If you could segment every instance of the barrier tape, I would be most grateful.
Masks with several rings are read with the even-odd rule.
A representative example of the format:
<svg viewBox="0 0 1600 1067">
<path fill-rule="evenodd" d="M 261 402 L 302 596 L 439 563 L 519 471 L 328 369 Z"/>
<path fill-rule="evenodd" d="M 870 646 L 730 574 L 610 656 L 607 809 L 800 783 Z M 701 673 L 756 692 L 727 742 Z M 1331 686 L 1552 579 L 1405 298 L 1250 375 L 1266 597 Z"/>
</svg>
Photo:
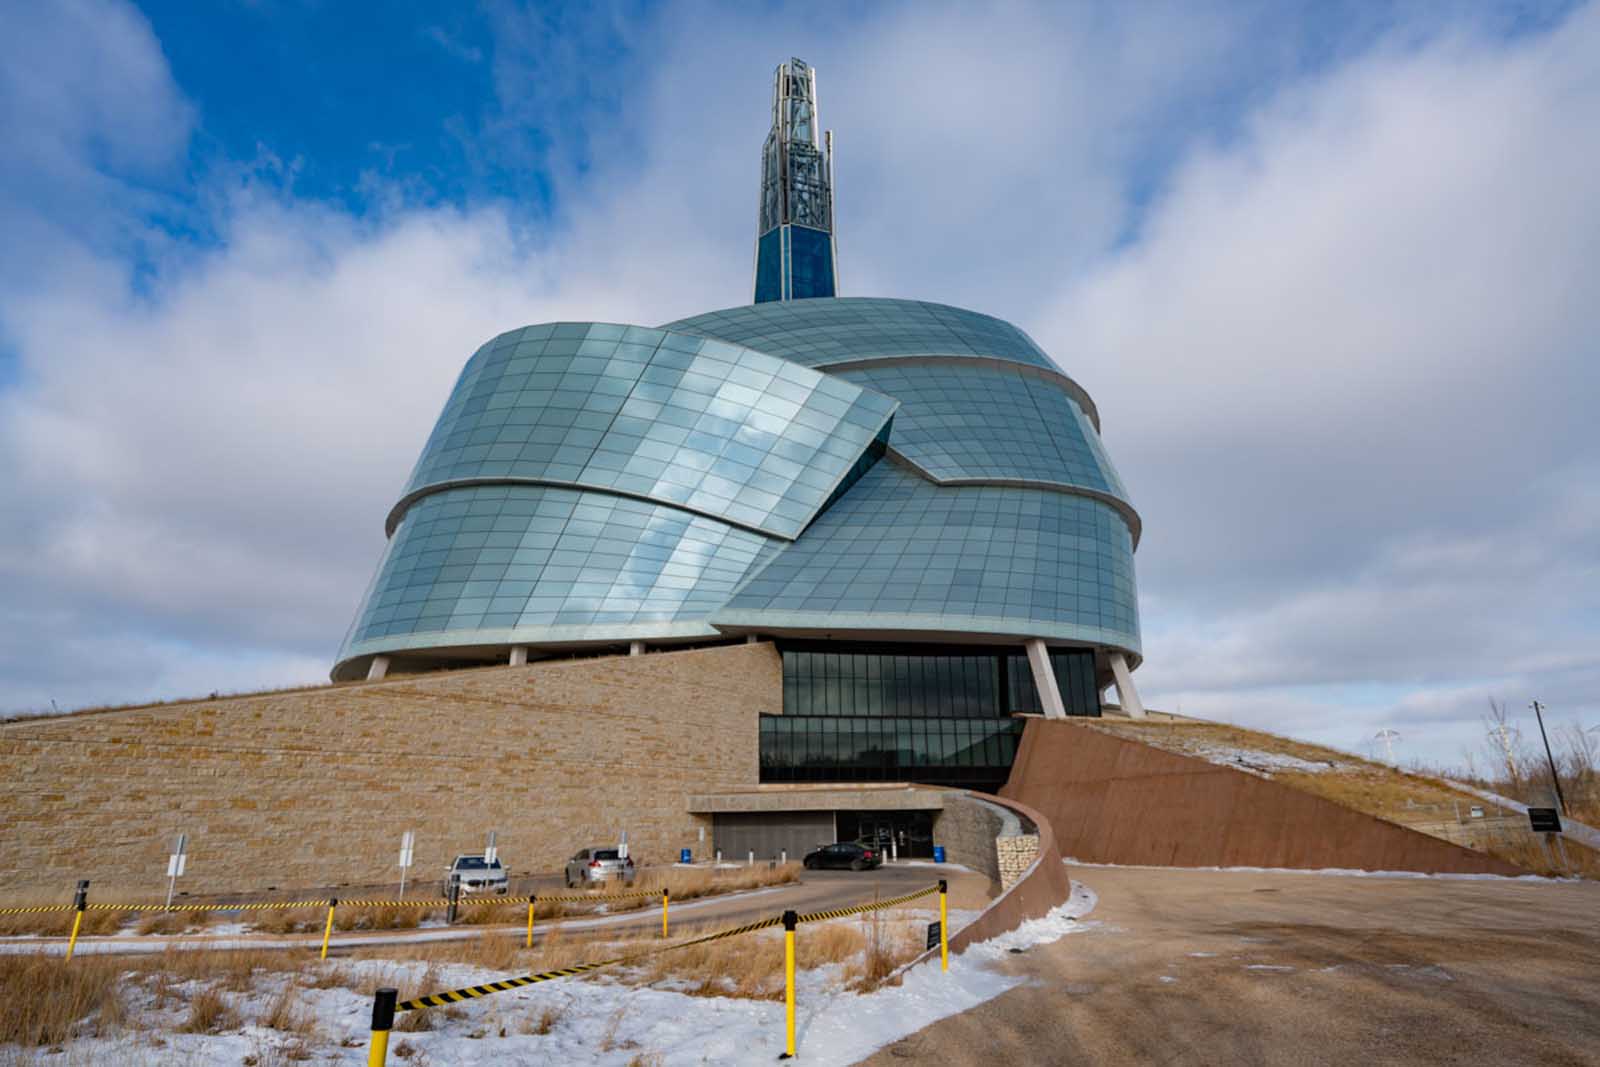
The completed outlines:
<svg viewBox="0 0 1600 1067">
<path fill-rule="evenodd" d="M 782 925 L 783 919 L 779 917 L 757 921 L 640 953 L 438 993 L 423 996 L 396 1004 L 395 1012 L 405 1012 L 427 1007 L 438 1007 L 551 980 L 578 975 L 610 966 L 721 939 L 729 938 Z M 893 907 L 938 892 L 938 885 L 897 897 L 848 908 L 812 913 L 798 917 L 800 922 L 819 921 Z"/>
<path fill-rule="evenodd" d="M 0 908 L 0 915 L 9 914 L 40 913 L 72 910 L 74 906 L 69 904 L 53 905 L 21 906 Z"/>
<path fill-rule="evenodd" d="M 835 909 L 798 915 L 798 923 L 804 923 L 839 918 L 894 906 L 914 900 L 938 892 L 938 885 L 920 891 L 868 904 L 841 909 Z"/>
<path fill-rule="evenodd" d="M 603 903 L 608 901 L 649 897 L 659 898 L 662 894 L 662 889 L 655 889 L 621 893 L 581 894 L 537 894 L 537 899 L 541 901 L 584 902 Z"/>
<path fill-rule="evenodd" d="M 236 911 L 328 907 L 328 897 L 320 900 L 285 902 L 230 904 L 176 903 L 170 906 L 163 904 L 126 904 L 90 903 L 85 906 L 87 910 L 127 912 L 169 911 L 174 912 L 207 911 Z"/>
</svg>

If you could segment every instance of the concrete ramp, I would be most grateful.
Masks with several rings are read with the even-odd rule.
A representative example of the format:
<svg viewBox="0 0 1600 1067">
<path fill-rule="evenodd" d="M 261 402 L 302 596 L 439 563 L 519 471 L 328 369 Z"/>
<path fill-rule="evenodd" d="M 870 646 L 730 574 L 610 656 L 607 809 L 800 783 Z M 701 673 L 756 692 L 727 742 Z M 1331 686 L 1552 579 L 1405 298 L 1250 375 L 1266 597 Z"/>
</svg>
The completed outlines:
<svg viewBox="0 0 1600 1067">
<path fill-rule="evenodd" d="M 1029 719 L 1008 783 L 1000 794 L 1034 808 L 1050 821 L 1061 855 L 1088 862 L 1152 866 L 1394 870 L 1425 872 L 1518 875 L 1528 873 L 1503 860 L 1434 838 L 1274 781 L 1107 733 L 1080 723 Z"/>
</svg>

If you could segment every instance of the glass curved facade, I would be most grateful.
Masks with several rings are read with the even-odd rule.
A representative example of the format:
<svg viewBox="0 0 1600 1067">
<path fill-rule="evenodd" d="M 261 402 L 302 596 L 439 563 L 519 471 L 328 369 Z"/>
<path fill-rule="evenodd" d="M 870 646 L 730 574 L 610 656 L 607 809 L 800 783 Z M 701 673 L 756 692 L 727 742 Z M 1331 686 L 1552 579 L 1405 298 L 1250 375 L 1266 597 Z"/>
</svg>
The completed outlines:
<svg viewBox="0 0 1600 1067">
<path fill-rule="evenodd" d="M 895 398 L 901 405 L 895 416 L 893 447 L 937 480 L 1021 479 L 1082 487 L 1127 500 L 1126 493 L 1088 418 L 1065 388 L 1051 380 L 1000 366 L 963 364 L 924 364 L 908 362 L 865 368 L 840 367 L 831 374 Z"/>
<path fill-rule="evenodd" d="M 711 337 L 752 348 L 812 367 L 824 367 L 851 361 L 908 355 L 988 356 L 1057 371 L 1049 357 L 1021 329 L 989 315 L 945 305 L 909 300 L 859 297 L 784 301 L 737 307 L 706 313 L 667 324 L 666 329 Z"/>
<path fill-rule="evenodd" d="M 1091 498 L 1021 487 L 939 487 L 889 459 L 874 466 L 796 542 L 783 550 L 711 617 L 716 625 L 764 632 L 873 631 L 1027 635 L 1137 651 L 1139 643 L 1131 532 L 1113 507 Z"/>
<path fill-rule="evenodd" d="M 1133 553 L 1138 520 L 1099 438 L 1091 402 L 1021 330 L 988 315 L 915 301 L 846 298 L 775 302 L 709 313 L 658 329 L 601 323 L 552 323 L 508 331 L 470 357 L 389 519 L 390 541 L 334 667 L 335 679 L 361 677 L 374 656 L 494 660 L 510 645 L 555 650 L 629 642 L 694 643 L 753 633 L 797 639 L 846 630 L 853 640 L 1005 645 L 1039 637 L 1059 647 L 1140 655 Z"/>
</svg>

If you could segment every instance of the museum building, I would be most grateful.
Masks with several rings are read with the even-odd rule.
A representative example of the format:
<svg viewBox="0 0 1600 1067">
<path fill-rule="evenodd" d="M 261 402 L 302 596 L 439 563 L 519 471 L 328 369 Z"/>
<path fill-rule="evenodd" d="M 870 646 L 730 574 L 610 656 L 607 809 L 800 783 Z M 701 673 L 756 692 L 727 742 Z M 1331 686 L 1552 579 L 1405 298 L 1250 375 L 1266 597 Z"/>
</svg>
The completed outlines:
<svg viewBox="0 0 1600 1067">
<path fill-rule="evenodd" d="M 388 543 L 331 674 L 336 681 L 490 664 L 757 641 L 774 642 L 782 660 L 782 708 L 759 716 L 761 783 L 913 783 L 994 791 L 1007 780 L 1025 716 L 1097 716 L 1112 685 L 1123 714 L 1143 714 L 1130 676 L 1141 660 L 1134 563 L 1141 523 L 1100 439 L 1100 414 L 1088 394 L 1018 327 L 975 311 L 917 300 L 837 297 L 831 135 L 818 136 L 815 72 L 797 59 L 776 70 L 772 127 L 763 149 L 753 302 L 656 326 L 564 321 L 520 327 L 488 340 L 467 361 L 386 523 Z M 873 836 L 872 812 L 834 812 L 835 834 Z M 923 838 L 925 815 L 892 819 L 905 841 Z"/>
</svg>

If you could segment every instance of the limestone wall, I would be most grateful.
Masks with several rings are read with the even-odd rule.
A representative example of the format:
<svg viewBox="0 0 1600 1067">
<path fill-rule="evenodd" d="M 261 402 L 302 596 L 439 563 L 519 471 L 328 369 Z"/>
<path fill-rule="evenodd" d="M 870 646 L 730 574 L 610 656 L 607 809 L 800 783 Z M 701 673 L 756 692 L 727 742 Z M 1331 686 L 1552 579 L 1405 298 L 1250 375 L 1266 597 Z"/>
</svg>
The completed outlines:
<svg viewBox="0 0 1600 1067">
<path fill-rule="evenodd" d="M 679 847 L 696 846 L 701 820 L 686 812 L 689 793 L 756 785 L 759 711 L 781 712 L 781 663 L 771 643 L 443 673 L 342 687 L 0 723 L 0 894 L 66 895 L 77 877 L 94 879 L 96 897 L 164 889 L 166 854 L 177 832 L 189 833 L 191 857 L 180 887 L 194 893 L 396 880 L 400 832 L 416 830 L 414 881 L 431 886 L 454 853 L 481 849 L 487 830 L 497 830 L 500 853 L 513 872 L 556 869 L 579 847 L 613 841 L 626 828 L 633 852 L 648 860 L 675 858 Z"/>
</svg>

